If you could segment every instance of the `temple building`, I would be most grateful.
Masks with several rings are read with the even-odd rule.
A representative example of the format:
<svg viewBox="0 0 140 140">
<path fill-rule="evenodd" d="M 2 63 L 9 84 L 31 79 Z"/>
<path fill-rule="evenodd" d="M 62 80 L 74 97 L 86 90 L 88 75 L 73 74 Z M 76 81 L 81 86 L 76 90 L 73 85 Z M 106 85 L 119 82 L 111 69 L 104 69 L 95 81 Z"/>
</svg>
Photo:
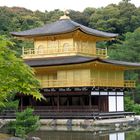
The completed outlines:
<svg viewBox="0 0 140 140">
<path fill-rule="evenodd" d="M 22 50 L 22 56 L 26 64 L 32 67 L 35 71 L 36 76 L 40 82 L 41 86 L 40 92 L 46 97 L 47 101 L 35 101 L 32 97 L 22 96 L 21 99 L 21 107 L 24 108 L 27 106 L 31 106 L 35 108 L 36 112 L 38 109 L 42 115 L 46 113 L 47 116 L 55 116 L 64 117 L 67 113 L 67 116 L 75 117 L 79 115 L 84 116 L 94 113 L 103 113 L 120 112 L 124 112 L 124 95 L 126 90 L 135 88 L 135 81 L 127 79 L 124 79 L 124 72 L 130 70 L 140 68 L 140 64 L 121 61 L 111 60 L 107 52 L 107 48 L 97 48 L 96 46 L 97 42 L 113 40 L 119 35 L 117 34 L 109 33 L 96 30 L 82 25 L 73 21 L 66 15 L 64 15 L 57 21 L 50 24 L 47 24 L 42 27 L 36 28 L 29 30 L 18 32 L 12 32 L 11 34 L 19 39 L 30 40 L 34 42 L 34 48 L 29 48 L 26 45 Z"/>
</svg>

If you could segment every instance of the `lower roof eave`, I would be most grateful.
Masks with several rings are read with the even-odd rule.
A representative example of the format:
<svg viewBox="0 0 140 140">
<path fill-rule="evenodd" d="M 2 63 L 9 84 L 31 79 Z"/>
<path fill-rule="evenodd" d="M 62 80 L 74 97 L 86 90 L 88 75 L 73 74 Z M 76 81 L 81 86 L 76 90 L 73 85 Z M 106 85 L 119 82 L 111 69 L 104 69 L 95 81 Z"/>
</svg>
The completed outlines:
<svg viewBox="0 0 140 140">
<path fill-rule="evenodd" d="M 47 58 L 35 59 L 31 59 L 25 60 L 25 63 L 32 67 L 41 67 L 56 66 L 69 65 L 73 65 L 87 63 L 94 62 L 98 62 L 112 65 L 125 67 L 126 71 L 128 68 L 128 70 L 133 69 L 131 70 L 136 69 L 140 69 L 140 63 L 135 63 L 123 61 L 112 60 L 108 59 L 102 59 L 98 57 L 93 57 L 77 56 L 64 56 L 66 57 L 61 57 Z"/>
</svg>

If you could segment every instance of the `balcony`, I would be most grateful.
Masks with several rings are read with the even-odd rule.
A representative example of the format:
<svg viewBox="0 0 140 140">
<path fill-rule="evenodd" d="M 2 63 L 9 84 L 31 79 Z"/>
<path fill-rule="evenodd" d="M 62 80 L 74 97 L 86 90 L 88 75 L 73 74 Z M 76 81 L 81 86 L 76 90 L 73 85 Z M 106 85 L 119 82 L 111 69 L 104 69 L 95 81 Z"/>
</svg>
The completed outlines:
<svg viewBox="0 0 140 140">
<path fill-rule="evenodd" d="M 86 87 L 84 86 L 88 87 L 93 86 L 97 87 L 95 86 L 100 87 L 118 87 L 131 88 L 135 88 L 136 84 L 134 80 L 126 80 L 122 82 L 121 81 L 105 80 L 96 81 L 94 80 L 87 81 L 75 80 L 71 81 L 67 80 L 44 80 L 40 81 L 41 83 L 41 88 L 50 88 L 65 87 Z"/>
<path fill-rule="evenodd" d="M 83 47 L 77 47 L 69 46 L 69 48 L 62 48 L 64 47 L 56 48 L 42 49 L 26 48 L 28 49 L 23 48 L 22 51 L 22 55 L 23 59 L 38 58 L 50 57 L 53 56 L 51 57 L 58 56 L 64 56 L 77 55 L 77 54 L 81 55 L 92 56 L 96 57 L 107 58 L 107 49 L 96 48 L 95 50 L 95 48 Z"/>
<path fill-rule="evenodd" d="M 131 87 L 129 88 L 133 87 L 136 87 L 136 82 L 133 80 L 126 80 L 124 84 L 124 87 Z"/>
</svg>

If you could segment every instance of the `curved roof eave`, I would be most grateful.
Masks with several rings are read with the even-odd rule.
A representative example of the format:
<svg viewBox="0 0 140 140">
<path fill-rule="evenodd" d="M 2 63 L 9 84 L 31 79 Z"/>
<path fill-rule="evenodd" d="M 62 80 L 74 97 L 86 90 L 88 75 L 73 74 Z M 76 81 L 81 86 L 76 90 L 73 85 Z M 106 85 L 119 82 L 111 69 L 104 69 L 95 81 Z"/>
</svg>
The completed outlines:
<svg viewBox="0 0 140 140">
<path fill-rule="evenodd" d="M 28 35 L 24 35 L 16 34 L 19 32 L 11 32 L 11 35 L 18 37 L 30 38 L 37 37 L 49 36 L 56 35 L 57 36 L 58 35 L 71 33 L 77 30 L 79 30 L 84 33 L 88 35 L 90 35 L 94 36 L 108 39 L 109 38 L 115 38 L 119 35 L 118 34 L 114 34 L 111 36 L 99 35 L 91 33 L 88 32 L 82 29 L 80 28 L 82 27 L 77 27 L 79 28 L 76 28 L 73 30 L 68 31 L 59 33 L 60 32 L 56 33 L 58 32 L 54 33 L 46 34 L 48 33 L 40 34 L 36 34 Z"/>
<path fill-rule="evenodd" d="M 80 30 L 86 34 L 91 35 L 93 35 L 99 37 L 109 38 L 113 38 L 118 36 L 118 34 L 110 33 L 105 32 L 93 29 L 80 24 L 68 19 L 66 20 L 60 20 L 50 24 L 47 24 L 42 27 L 32 29 L 24 31 L 18 32 L 12 32 L 10 33 L 14 36 L 21 37 L 35 37 L 44 36 L 57 35 L 66 33 L 70 33 L 74 31 L 79 29 Z"/>
<path fill-rule="evenodd" d="M 81 31 L 88 35 L 92 35 L 97 37 L 108 38 L 114 38 L 118 36 L 118 34 L 112 34 L 112 36 L 99 35 L 91 33 L 86 31 L 81 28 L 79 28 Z"/>
<path fill-rule="evenodd" d="M 56 58 L 44 59 L 39 59 L 29 60 L 25 60 L 25 62 L 29 65 L 33 67 L 39 67 L 52 66 L 67 65 L 71 65 L 87 63 L 98 61 L 99 62 L 108 64 L 121 66 L 128 67 L 132 69 L 133 68 L 135 69 L 136 68 L 140 69 L 140 63 L 136 63 L 121 61 L 112 60 L 106 59 L 102 59 L 98 57 L 92 57 L 94 58 L 89 57 L 77 56 L 67 56 L 65 57 Z"/>
<path fill-rule="evenodd" d="M 136 67 L 140 69 L 140 63 L 136 63 L 123 61 L 112 60 L 108 59 L 103 59 L 105 60 L 100 60 L 105 63 L 117 65 L 122 66 L 128 67 L 132 67 L 136 68 Z"/>
<path fill-rule="evenodd" d="M 75 30 L 71 30 L 66 32 L 62 32 L 50 33 L 43 33 L 45 34 L 41 33 L 43 34 L 39 34 L 25 35 L 21 35 L 17 33 L 19 32 L 11 32 L 11 34 L 17 37 L 35 37 L 46 36 L 59 35 L 64 34 L 71 33 L 77 30 L 78 29 L 73 29 Z"/>
</svg>

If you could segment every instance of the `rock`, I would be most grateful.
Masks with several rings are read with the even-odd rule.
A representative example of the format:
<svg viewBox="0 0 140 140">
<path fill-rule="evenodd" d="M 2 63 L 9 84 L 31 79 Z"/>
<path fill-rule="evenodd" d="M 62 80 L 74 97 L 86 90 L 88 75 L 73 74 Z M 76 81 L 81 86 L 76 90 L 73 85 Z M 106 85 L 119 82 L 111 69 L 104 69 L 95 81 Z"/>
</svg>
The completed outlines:
<svg viewBox="0 0 140 140">
<path fill-rule="evenodd" d="M 72 124 L 72 119 L 68 119 L 66 123 L 67 126 L 71 126 Z"/>
<path fill-rule="evenodd" d="M 38 137 L 32 137 L 31 140 L 42 140 Z"/>
<path fill-rule="evenodd" d="M 57 120 L 55 119 L 54 118 L 51 122 L 52 127 L 53 126 L 56 126 L 57 124 Z"/>
<path fill-rule="evenodd" d="M 134 120 L 134 122 L 139 123 L 140 121 L 140 119 L 135 117 Z"/>
</svg>

